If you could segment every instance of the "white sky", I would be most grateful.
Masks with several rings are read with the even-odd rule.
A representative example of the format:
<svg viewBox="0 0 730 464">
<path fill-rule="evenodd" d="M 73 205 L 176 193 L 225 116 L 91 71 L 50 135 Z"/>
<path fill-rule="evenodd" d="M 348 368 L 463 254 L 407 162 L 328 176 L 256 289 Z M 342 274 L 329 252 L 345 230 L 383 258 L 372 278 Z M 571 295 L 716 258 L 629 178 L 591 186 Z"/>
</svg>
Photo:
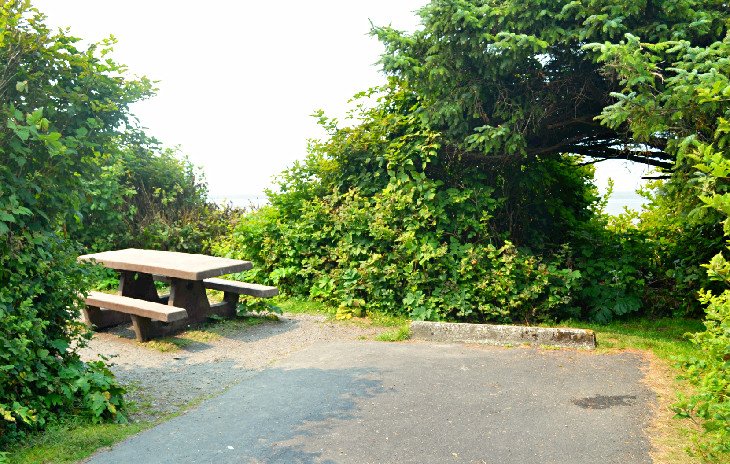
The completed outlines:
<svg viewBox="0 0 730 464">
<path fill-rule="evenodd" d="M 168 146 L 179 145 L 195 164 L 203 167 L 212 197 L 258 195 L 271 184 L 272 177 L 296 160 L 305 157 L 307 139 L 323 136 L 310 114 L 319 107 L 332 116 L 342 117 L 348 107 L 347 102 L 354 93 L 385 82 L 375 65 L 382 50 L 377 40 L 368 36 L 370 21 L 379 25 L 391 24 L 398 29 L 413 30 L 420 24 L 414 12 L 428 0 L 376 0 L 360 1 L 326 0 L 259 2 L 164 0 L 34 0 L 33 4 L 47 15 L 49 25 L 70 26 L 72 35 L 95 41 L 113 34 L 118 39 L 115 58 L 128 66 L 131 72 L 158 81 L 159 92 L 153 99 L 136 104 L 133 110 L 150 133 Z M 600 163 L 596 179 L 602 188 L 610 175 L 616 182 L 615 191 L 634 190 L 643 171 L 641 167 L 627 168 L 623 162 Z"/>
</svg>

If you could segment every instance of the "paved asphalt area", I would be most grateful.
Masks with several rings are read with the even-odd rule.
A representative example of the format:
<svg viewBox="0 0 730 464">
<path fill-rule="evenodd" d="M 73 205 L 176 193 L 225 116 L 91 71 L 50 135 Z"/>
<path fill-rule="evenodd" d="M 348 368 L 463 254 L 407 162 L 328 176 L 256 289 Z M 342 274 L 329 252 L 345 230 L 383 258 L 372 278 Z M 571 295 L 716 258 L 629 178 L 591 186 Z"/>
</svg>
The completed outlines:
<svg viewBox="0 0 730 464">
<path fill-rule="evenodd" d="M 95 455 L 89 463 L 487 463 L 491 464 L 530 463 L 651 463 L 648 442 L 642 430 L 648 425 L 654 394 L 642 384 L 641 358 L 634 354 L 596 354 L 566 350 L 556 351 L 525 348 L 500 348 L 420 343 L 362 342 L 326 343 L 301 351 L 235 386 L 189 412 L 116 445 L 111 450 Z"/>
</svg>

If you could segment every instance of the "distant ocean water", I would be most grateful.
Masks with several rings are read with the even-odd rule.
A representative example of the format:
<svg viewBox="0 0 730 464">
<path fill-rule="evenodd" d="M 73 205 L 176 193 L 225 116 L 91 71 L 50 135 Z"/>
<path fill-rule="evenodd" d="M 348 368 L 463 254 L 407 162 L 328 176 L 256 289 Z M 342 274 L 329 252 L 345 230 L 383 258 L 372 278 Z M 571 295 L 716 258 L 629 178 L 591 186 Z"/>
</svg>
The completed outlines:
<svg viewBox="0 0 730 464">
<path fill-rule="evenodd" d="M 609 198 L 606 207 L 606 213 L 612 215 L 617 215 L 624 212 L 624 206 L 631 210 L 637 211 L 641 211 L 647 200 L 634 192 L 628 191 L 624 191 L 622 192 L 614 192 Z"/>
<path fill-rule="evenodd" d="M 269 202 L 264 194 L 257 195 L 249 194 L 242 194 L 240 195 L 211 195 L 210 199 L 214 202 L 220 205 L 228 203 L 235 207 L 247 208 L 248 207 L 261 207 Z"/>
<path fill-rule="evenodd" d="M 628 207 L 630 210 L 641 211 L 646 200 L 634 192 L 626 191 L 621 192 L 614 192 L 608 200 L 606 208 L 607 213 L 613 215 L 617 215 L 624 212 L 624 207 Z M 211 196 L 211 199 L 218 204 L 229 203 L 237 207 L 248 207 L 252 206 L 259 207 L 267 204 L 267 199 L 265 195 L 242 194 L 244 195 L 231 195 L 227 196 L 223 195 L 215 196 Z"/>
</svg>

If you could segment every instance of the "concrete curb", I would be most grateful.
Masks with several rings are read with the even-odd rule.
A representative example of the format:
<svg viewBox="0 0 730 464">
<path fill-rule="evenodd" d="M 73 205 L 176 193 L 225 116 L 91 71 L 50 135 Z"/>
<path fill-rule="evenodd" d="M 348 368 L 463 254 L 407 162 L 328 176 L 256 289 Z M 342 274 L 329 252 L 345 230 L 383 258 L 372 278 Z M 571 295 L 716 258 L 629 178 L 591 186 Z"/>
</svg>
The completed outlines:
<svg viewBox="0 0 730 464">
<path fill-rule="evenodd" d="M 410 326 L 412 339 L 443 342 L 456 342 L 475 343 L 495 345 L 514 345 L 525 344 L 590 349 L 595 349 L 596 345 L 595 333 L 591 330 L 567 328 L 548 328 L 521 326 L 435 322 L 413 321 Z"/>
</svg>

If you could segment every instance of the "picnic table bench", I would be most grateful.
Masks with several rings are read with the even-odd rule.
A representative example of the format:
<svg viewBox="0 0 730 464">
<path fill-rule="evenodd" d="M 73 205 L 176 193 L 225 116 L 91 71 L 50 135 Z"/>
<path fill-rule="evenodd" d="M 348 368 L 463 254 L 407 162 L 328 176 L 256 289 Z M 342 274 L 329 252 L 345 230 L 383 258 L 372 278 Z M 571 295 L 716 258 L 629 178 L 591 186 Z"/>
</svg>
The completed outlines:
<svg viewBox="0 0 730 464">
<path fill-rule="evenodd" d="M 191 324 L 203 322 L 211 315 L 229 317 L 235 315 L 240 294 L 268 298 L 278 294 L 278 289 L 274 287 L 217 278 L 217 276 L 252 269 L 250 261 L 235 260 L 198 254 L 136 249 L 123 249 L 79 256 L 79 261 L 92 261 L 120 272 L 119 295 L 113 295 L 92 291 L 86 299 L 86 307 L 83 313 L 84 321 L 90 326 L 100 329 L 131 321 L 138 341 L 144 341 L 185 329 Z M 223 302 L 211 305 L 206 294 L 206 288 L 224 291 Z M 154 284 L 154 279 L 166 281 L 170 286 L 170 294 L 160 296 Z"/>
</svg>

